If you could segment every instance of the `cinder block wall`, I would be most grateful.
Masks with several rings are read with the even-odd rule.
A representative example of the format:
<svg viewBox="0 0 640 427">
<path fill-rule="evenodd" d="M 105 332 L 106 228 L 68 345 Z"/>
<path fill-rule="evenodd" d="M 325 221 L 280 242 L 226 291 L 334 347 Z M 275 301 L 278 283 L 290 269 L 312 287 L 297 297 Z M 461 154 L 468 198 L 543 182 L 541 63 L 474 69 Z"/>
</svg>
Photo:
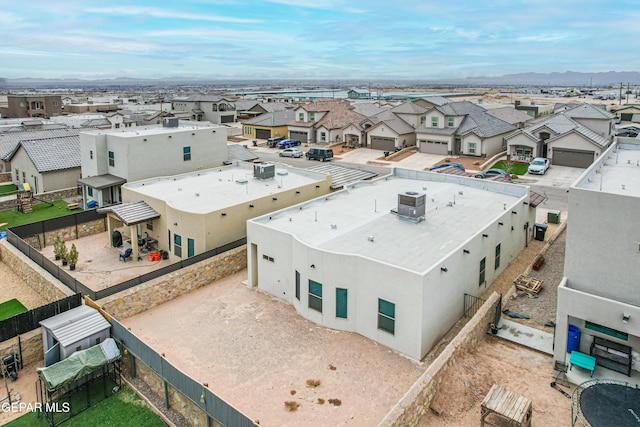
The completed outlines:
<svg viewBox="0 0 640 427">
<path fill-rule="evenodd" d="M 379 425 L 381 427 L 417 426 L 421 418 L 428 410 L 449 367 L 453 366 L 460 355 L 474 348 L 485 338 L 489 324 L 493 322 L 497 305 L 500 297 L 495 291 L 476 314 L 447 346 L 444 350 L 422 375 Z"/>
<path fill-rule="evenodd" d="M 247 265 L 246 245 L 239 247 L 203 261 L 132 288 L 102 299 L 97 302 L 106 312 L 118 319 L 123 319 L 140 313 L 171 300 L 179 296 L 244 269 Z"/>
</svg>

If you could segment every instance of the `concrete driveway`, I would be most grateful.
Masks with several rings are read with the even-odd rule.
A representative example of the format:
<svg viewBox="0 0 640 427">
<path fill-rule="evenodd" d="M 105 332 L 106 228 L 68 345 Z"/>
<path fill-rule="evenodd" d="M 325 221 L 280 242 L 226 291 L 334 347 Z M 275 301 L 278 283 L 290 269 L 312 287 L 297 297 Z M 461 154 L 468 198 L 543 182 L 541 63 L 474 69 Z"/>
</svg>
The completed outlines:
<svg viewBox="0 0 640 427">
<path fill-rule="evenodd" d="M 567 189 L 584 173 L 585 169 L 579 168 L 552 165 L 544 175 L 536 175 L 527 173 L 518 180 L 526 184 L 533 184 L 541 186 L 563 188 Z"/>
</svg>

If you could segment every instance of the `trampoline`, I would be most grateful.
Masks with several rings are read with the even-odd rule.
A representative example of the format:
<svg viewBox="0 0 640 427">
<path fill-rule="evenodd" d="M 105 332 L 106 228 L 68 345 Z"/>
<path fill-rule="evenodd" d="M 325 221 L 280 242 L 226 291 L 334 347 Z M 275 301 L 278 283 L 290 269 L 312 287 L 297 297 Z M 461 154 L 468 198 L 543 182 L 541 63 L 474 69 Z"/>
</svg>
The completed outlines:
<svg viewBox="0 0 640 427">
<path fill-rule="evenodd" d="M 640 426 L 640 388 L 632 386 L 626 383 L 612 380 L 592 380 L 581 384 L 572 392 L 572 426 L 598 427 L 619 426 Z"/>
</svg>

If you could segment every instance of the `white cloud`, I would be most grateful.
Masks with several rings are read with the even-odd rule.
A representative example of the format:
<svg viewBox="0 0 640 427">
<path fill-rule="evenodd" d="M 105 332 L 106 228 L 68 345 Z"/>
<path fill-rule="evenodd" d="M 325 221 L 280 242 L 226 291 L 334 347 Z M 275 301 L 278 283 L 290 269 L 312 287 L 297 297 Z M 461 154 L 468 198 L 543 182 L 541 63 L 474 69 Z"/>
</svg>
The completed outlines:
<svg viewBox="0 0 640 427">
<path fill-rule="evenodd" d="M 90 8 L 85 10 L 85 12 L 93 14 L 124 16 L 134 16 L 160 18 L 172 19 L 173 20 L 180 19 L 185 20 L 206 21 L 245 24 L 255 24 L 265 22 L 260 19 L 255 19 L 239 18 L 207 14 L 203 14 L 189 13 L 172 10 L 166 10 L 148 7 L 113 7 L 111 8 Z"/>
</svg>

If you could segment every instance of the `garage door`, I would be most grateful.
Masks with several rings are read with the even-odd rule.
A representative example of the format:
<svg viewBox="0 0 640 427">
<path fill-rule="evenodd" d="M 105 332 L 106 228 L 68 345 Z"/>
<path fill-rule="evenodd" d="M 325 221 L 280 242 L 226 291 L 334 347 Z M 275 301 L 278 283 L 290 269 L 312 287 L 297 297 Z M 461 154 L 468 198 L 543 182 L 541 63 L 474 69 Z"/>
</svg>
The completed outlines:
<svg viewBox="0 0 640 427">
<path fill-rule="evenodd" d="M 220 122 L 223 123 L 230 123 L 234 122 L 234 115 L 225 115 L 220 117 Z"/>
<path fill-rule="evenodd" d="M 553 149 L 552 163 L 555 165 L 584 168 L 588 167 L 594 160 L 594 151 L 569 150 L 565 149 L 557 149 Z"/>
<path fill-rule="evenodd" d="M 300 140 L 303 144 L 308 142 L 308 134 L 307 132 L 297 131 L 290 131 L 289 134 L 289 138 L 292 139 L 296 140 Z"/>
<path fill-rule="evenodd" d="M 271 137 L 271 130 L 269 129 L 256 129 L 256 138 L 261 139 L 267 139 Z"/>
<path fill-rule="evenodd" d="M 627 113 L 622 113 L 621 116 L 621 121 L 632 121 L 633 114 Z"/>
<path fill-rule="evenodd" d="M 420 141 L 420 147 L 419 151 L 422 153 L 437 154 L 444 155 L 448 155 L 448 143 L 439 141 Z"/>
<path fill-rule="evenodd" d="M 380 150 L 389 151 L 394 151 L 395 147 L 395 139 L 393 138 L 378 137 L 372 136 L 371 139 L 371 148 Z"/>
</svg>

